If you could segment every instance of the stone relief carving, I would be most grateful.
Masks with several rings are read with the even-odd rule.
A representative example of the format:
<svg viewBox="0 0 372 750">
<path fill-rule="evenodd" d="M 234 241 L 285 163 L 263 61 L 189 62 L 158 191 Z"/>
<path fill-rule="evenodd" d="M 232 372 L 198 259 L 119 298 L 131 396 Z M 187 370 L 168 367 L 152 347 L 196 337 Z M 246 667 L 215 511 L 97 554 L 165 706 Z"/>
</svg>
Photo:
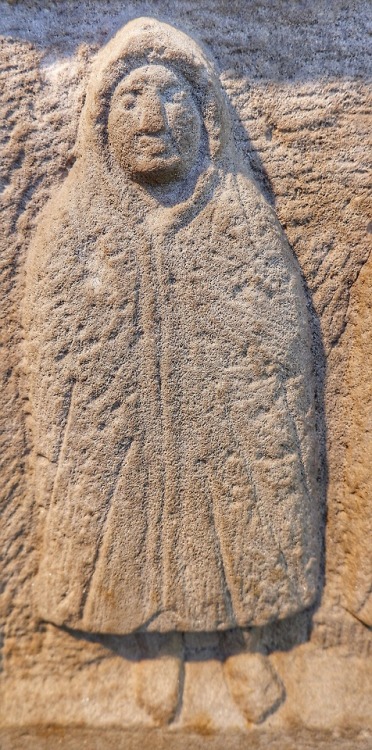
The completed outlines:
<svg viewBox="0 0 372 750">
<path fill-rule="evenodd" d="M 97 56 L 87 92 L 76 148 L 77 159 L 64 183 L 44 209 L 28 258 L 24 312 L 34 448 L 34 493 L 43 515 L 43 542 L 35 596 L 39 616 L 58 625 L 90 631 L 124 634 L 138 629 L 158 631 L 207 631 L 260 625 L 292 615 L 314 603 L 319 578 L 320 534 L 311 339 L 300 271 L 273 212 L 260 193 L 235 150 L 228 108 L 212 64 L 195 41 L 169 26 L 147 18 L 128 23 Z"/>
</svg>

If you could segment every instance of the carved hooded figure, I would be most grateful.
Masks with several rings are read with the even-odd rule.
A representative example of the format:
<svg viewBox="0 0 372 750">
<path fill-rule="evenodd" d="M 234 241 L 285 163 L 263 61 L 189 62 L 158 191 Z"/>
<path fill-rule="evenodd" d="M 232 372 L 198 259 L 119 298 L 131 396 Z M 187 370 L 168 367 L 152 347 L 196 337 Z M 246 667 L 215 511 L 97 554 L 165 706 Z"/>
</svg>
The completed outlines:
<svg viewBox="0 0 372 750">
<path fill-rule="evenodd" d="M 203 631 L 258 625 L 294 614 L 312 604 L 317 591 L 320 539 L 316 482 L 317 464 L 311 343 L 305 297 L 299 271 L 274 214 L 236 156 L 226 102 L 212 64 L 193 40 L 171 27 L 151 19 L 139 19 L 125 26 L 97 56 L 83 109 L 77 145 L 77 159 L 62 187 L 45 207 L 28 257 L 24 314 L 34 443 L 34 493 L 43 513 L 41 556 L 35 596 L 40 617 L 57 624 L 95 632 L 127 633 L 137 629 Z"/>
</svg>

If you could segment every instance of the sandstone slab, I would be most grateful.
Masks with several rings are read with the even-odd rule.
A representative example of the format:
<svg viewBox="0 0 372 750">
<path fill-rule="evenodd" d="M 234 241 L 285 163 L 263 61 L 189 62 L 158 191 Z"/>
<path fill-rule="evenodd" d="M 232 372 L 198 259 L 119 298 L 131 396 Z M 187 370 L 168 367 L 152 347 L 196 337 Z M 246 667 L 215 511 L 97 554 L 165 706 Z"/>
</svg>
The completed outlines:
<svg viewBox="0 0 372 750">
<path fill-rule="evenodd" d="M 371 6 L 362 0 L 351 3 L 219 2 L 155 2 L 0 2 L 2 266 L 1 448 L 2 452 L 1 747 L 171 747 L 370 748 L 371 579 L 370 370 L 371 229 L 368 151 L 370 139 L 370 62 L 366 34 Z M 144 86 L 150 135 L 168 111 L 184 158 L 159 171 L 159 150 L 149 166 L 126 157 L 137 150 L 120 146 L 131 133 L 120 111 Z M 173 29 L 166 38 L 157 33 L 150 46 L 124 31 L 127 23 L 144 16 Z"/>
</svg>

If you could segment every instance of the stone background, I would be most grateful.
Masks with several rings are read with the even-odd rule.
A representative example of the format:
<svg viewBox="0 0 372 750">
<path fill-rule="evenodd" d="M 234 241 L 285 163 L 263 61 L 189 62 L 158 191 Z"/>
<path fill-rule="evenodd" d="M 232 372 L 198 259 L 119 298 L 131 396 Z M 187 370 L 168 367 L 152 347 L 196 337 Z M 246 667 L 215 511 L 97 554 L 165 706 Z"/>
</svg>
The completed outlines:
<svg viewBox="0 0 372 750">
<path fill-rule="evenodd" d="M 372 358 L 371 261 L 369 257 L 372 229 L 369 155 L 371 151 L 371 64 L 368 43 L 372 6 L 367 0 L 233 0 L 125 2 L 102 0 L 0 3 L 0 130 L 2 222 L 1 243 L 1 451 L 3 500 L 2 649 L 4 700 L 0 720 L 6 725 L 50 724 L 100 726 L 151 726 L 169 721 L 164 683 L 157 675 L 163 708 L 151 716 L 134 704 L 136 658 L 144 647 L 113 639 L 82 640 L 33 619 L 32 584 L 37 564 L 32 507 L 27 499 L 27 404 L 22 387 L 22 333 L 19 313 L 23 290 L 23 264 L 39 210 L 68 172 L 87 79 L 94 54 L 127 20 L 140 15 L 151 15 L 174 24 L 207 45 L 217 62 L 223 84 L 234 110 L 236 139 L 269 201 L 273 204 L 301 266 L 313 316 L 314 344 L 318 375 L 318 406 L 320 421 L 325 417 L 323 482 L 326 496 L 327 517 L 323 591 L 316 610 L 288 625 L 286 634 L 265 633 L 266 647 L 283 677 L 288 697 L 281 709 L 262 725 L 262 731 L 292 731 L 297 724 L 308 730 L 341 732 L 356 731 L 350 747 L 370 747 L 367 691 L 371 688 L 364 665 L 371 648 L 370 516 L 372 485 L 371 466 Z M 244 732 L 247 724 L 228 696 L 221 672 L 224 646 L 212 640 L 181 646 L 186 657 L 183 700 L 176 717 L 179 725 L 206 734 L 229 729 Z M 169 658 L 159 642 L 147 656 L 148 664 Z"/>
</svg>

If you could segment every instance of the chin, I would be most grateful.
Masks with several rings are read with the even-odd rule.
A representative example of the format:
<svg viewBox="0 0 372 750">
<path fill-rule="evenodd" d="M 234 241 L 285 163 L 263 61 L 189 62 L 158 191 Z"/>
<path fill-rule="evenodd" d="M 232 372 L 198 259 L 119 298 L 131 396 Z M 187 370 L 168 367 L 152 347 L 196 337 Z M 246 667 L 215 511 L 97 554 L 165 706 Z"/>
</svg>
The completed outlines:
<svg viewBox="0 0 372 750">
<path fill-rule="evenodd" d="M 161 159 L 154 159 L 152 163 L 147 162 L 145 166 L 137 165 L 139 166 L 132 171 L 133 176 L 137 181 L 146 182 L 153 184 L 160 184 L 170 182 L 182 176 L 182 170 L 183 164 L 179 158 L 171 158 L 167 160 Z"/>
</svg>

